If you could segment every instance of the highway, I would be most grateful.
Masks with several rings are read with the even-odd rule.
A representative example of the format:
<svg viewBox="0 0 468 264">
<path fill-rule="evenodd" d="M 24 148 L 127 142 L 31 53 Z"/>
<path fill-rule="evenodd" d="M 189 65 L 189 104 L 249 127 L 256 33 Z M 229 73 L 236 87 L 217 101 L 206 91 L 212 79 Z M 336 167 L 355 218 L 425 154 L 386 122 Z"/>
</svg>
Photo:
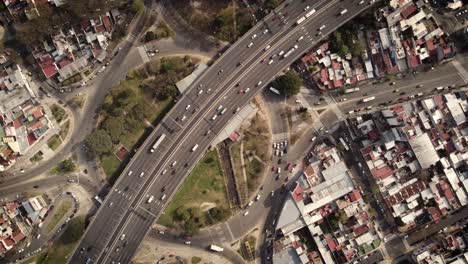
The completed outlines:
<svg viewBox="0 0 468 264">
<path fill-rule="evenodd" d="M 191 169 L 201 157 L 216 135 L 232 117 L 236 109 L 244 105 L 279 73 L 311 47 L 315 46 L 320 39 L 316 35 L 320 26 L 327 25 L 320 36 L 325 36 L 369 6 L 368 4 L 358 5 L 358 1 L 314 1 L 292 1 L 276 10 L 277 14 L 271 13 L 234 44 L 208 69 L 197 79 L 155 130 L 146 140 L 117 181 L 90 225 L 69 263 L 129 263 L 154 221 L 161 214 L 167 203 L 180 186 Z M 306 13 L 304 10 L 307 5 L 316 9 L 316 13 L 298 26 L 294 25 L 295 21 Z M 295 45 L 299 46 L 288 58 L 279 59 L 278 53 L 291 49 Z M 152 145 L 164 133 L 166 137 L 153 154 L 149 151 Z M 282 24 L 277 19 L 287 13 L 286 24 Z M 349 11 L 343 15 L 338 15 L 344 7 Z M 250 88 L 250 92 L 239 93 L 240 89 Z M 219 109 L 227 109 L 224 114 L 219 114 Z M 148 202 L 149 196 L 154 196 L 154 201 Z M 199 148 L 192 152 L 195 143 Z M 274 63 L 268 64 L 271 57 Z M 296 41 L 302 36 L 302 41 Z"/>
</svg>

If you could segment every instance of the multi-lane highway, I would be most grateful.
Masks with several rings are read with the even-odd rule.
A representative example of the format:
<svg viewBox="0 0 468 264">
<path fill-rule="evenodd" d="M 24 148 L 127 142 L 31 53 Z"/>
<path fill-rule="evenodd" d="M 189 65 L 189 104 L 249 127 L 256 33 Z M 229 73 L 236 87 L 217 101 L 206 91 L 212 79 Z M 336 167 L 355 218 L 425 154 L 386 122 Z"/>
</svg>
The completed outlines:
<svg viewBox="0 0 468 264">
<path fill-rule="evenodd" d="M 70 263 L 129 263 L 136 250 L 153 223 L 159 216 L 172 196 L 215 137 L 235 113 L 237 108 L 244 105 L 279 73 L 308 49 L 317 44 L 321 37 L 325 36 L 369 6 L 367 0 L 365 5 L 359 5 L 357 1 L 288 1 L 271 13 L 234 44 L 208 69 L 201 75 L 181 97 L 176 105 L 144 143 L 119 178 L 88 228 L 83 239 L 71 259 Z M 294 25 L 296 21 L 312 9 L 317 11 L 299 25 Z M 164 134 L 164 139 L 154 152 L 150 152 L 151 146 Z M 277 55 L 292 49 L 297 44 L 297 48 L 286 58 Z M 346 13 L 339 15 L 343 9 L 347 9 Z M 323 34 L 318 34 L 320 26 Z M 193 150 L 194 145 L 198 145 L 197 149 Z M 155 198 L 149 201 L 151 196 Z"/>
</svg>

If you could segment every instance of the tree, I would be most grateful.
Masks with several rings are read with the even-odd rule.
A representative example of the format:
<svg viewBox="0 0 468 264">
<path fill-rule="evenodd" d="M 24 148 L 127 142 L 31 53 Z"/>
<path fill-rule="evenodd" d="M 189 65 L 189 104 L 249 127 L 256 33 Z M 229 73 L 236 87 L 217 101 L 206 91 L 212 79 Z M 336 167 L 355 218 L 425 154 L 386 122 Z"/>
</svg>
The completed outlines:
<svg viewBox="0 0 468 264">
<path fill-rule="evenodd" d="M 157 39 L 157 38 L 156 34 L 152 31 L 148 31 L 145 35 L 145 42 L 149 42 L 153 40 Z"/>
<path fill-rule="evenodd" d="M 216 222 L 221 222 L 227 219 L 229 216 L 230 215 L 229 210 L 223 207 L 214 207 L 209 211 L 211 215 Z"/>
<path fill-rule="evenodd" d="M 348 46 L 343 44 L 344 45 L 341 45 L 338 51 L 338 53 L 341 57 L 345 57 L 349 52 L 349 50 Z"/>
<path fill-rule="evenodd" d="M 299 76 L 295 72 L 290 70 L 286 74 L 281 76 L 277 78 L 277 83 L 279 87 L 280 92 L 286 95 L 287 96 L 291 96 L 297 94 L 300 90 L 300 86 L 302 85 L 302 81 Z"/>
<path fill-rule="evenodd" d="M 109 116 L 103 123 L 102 127 L 110 136 L 112 140 L 112 142 L 117 143 L 124 132 L 123 127 L 124 120 L 122 116 L 115 117 L 113 116 Z"/>
<path fill-rule="evenodd" d="M 276 0 L 266 0 L 265 3 L 265 8 L 270 9 L 275 9 L 278 5 L 278 1 Z"/>
<path fill-rule="evenodd" d="M 190 220 L 186 222 L 184 226 L 186 234 L 190 236 L 196 235 L 199 231 L 199 228 L 197 224 L 194 219 L 190 219 Z"/>
<path fill-rule="evenodd" d="M 144 10 L 144 2 L 141 0 L 133 0 L 133 2 L 130 9 L 132 12 L 138 14 L 143 12 Z"/>
<path fill-rule="evenodd" d="M 76 165 L 71 158 L 63 160 L 61 163 L 60 162 L 59 169 L 60 171 L 65 173 L 74 171 L 76 169 Z"/>
<path fill-rule="evenodd" d="M 85 143 L 90 152 L 94 155 L 99 156 L 103 154 L 110 153 L 113 151 L 113 146 L 112 141 L 110 136 L 106 131 L 102 129 L 100 129 L 93 131 L 94 132 L 87 136 L 86 143 Z"/>
</svg>

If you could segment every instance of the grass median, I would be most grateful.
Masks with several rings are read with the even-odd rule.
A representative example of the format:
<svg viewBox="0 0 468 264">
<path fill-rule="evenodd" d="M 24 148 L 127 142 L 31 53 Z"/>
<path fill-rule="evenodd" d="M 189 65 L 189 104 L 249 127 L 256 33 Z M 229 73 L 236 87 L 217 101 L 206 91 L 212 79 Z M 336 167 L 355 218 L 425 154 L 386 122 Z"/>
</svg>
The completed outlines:
<svg viewBox="0 0 468 264">
<path fill-rule="evenodd" d="M 49 233 L 58 225 L 60 221 L 64 216 L 70 209 L 72 205 L 71 201 L 65 200 L 67 201 L 62 201 L 56 208 L 53 213 L 52 218 L 46 227 L 46 232 Z"/>
<path fill-rule="evenodd" d="M 203 205 L 207 205 L 226 206 L 228 203 L 220 162 L 218 158 L 217 151 L 214 150 L 207 153 L 200 161 L 185 181 L 180 189 L 171 201 L 166 209 L 164 214 L 159 218 L 158 223 L 166 226 L 173 227 L 179 221 L 176 211 L 180 208 L 199 208 Z"/>
</svg>

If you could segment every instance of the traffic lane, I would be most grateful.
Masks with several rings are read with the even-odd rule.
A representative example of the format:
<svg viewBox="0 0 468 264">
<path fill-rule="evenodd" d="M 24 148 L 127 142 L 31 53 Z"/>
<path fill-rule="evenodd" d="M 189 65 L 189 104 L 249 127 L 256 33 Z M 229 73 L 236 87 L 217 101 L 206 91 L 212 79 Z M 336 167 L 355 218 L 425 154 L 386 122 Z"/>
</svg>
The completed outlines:
<svg viewBox="0 0 468 264">
<path fill-rule="evenodd" d="M 419 83 L 423 83 L 426 88 L 415 88 L 414 84 L 404 85 L 406 86 L 400 86 L 391 90 L 386 90 L 380 91 L 377 93 L 368 94 L 376 97 L 376 99 L 370 102 L 366 103 L 358 103 L 363 97 L 360 93 L 353 95 L 354 98 L 348 100 L 343 102 L 336 102 L 342 112 L 346 113 L 357 108 L 361 108 L 366 107 L 372 105 L 376 105 L 387 102 L 392 101 L 391 104 L 395 104 L 404 103 L 404 101 L 398 101 L 398 99 L 402 97 L 406 97 L 422 92 L 424 93 L 423 99 L 426 95 L 432 94 L 433 90 L 432 86 L 442 86 L 447 85 L 447 82 L 450 82 L 459 78 L 458 74 L 453 73 L 445 76 L 442 76 L 418 82 Z M 398 89 L 400 92 L 393 92 L 394 89 Z M 406 93 L 404 95 L 400 95 L 401 91 Z"/>
<path fill-rule="evenodd" d="M 32 181 L 21 184 L 14 184 L 12 185 L 2 184 L 2 188 L 0 188 L 1 198 L 6 197 L 10 195 L 17 194 L 29 191 L 35 189 L 52 188 L 60 184 L 69 184 L 68 180 L 71 179 L 63 176 L 63 175 L 60 175 Z M 76 176 L 72 178 L 76 181 Z M 37 186 L 36 188 L 33 186 Z"/>
</svg>

